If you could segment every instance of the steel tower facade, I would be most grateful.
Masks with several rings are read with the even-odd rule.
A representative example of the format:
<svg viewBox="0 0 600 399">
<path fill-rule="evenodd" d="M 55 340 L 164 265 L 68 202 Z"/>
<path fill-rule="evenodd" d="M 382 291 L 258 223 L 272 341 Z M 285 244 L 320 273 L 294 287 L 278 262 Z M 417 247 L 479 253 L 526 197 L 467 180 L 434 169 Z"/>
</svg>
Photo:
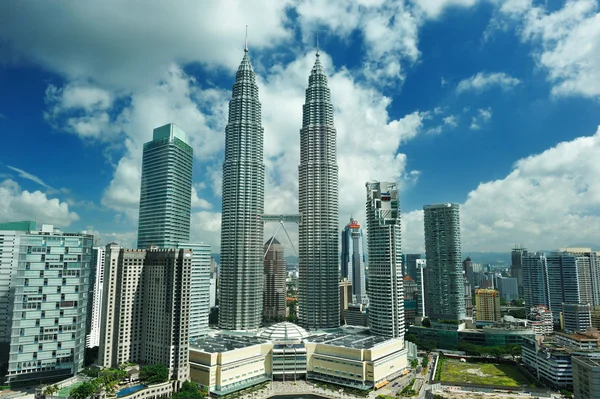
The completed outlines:
<svg viewBox="0 0 600 399">
<path fill-rule="evenodd" d="M 369 298 L 369 324 L 371 332 L 376 335 L 394 338 L 403 338 L 405 333 L 404 296 L 402 268 L 401 239 L 401 216 L 399 202 L 398 184 L 394 182 L 366 182 L 367 196 L 366 206 L 369 264 L 368 272 L 369 282 L 368 294 Z"/>
<path fill-rule="evenodd" d="M 263 306 L 263 228 L 265 167 L 263 161 L 263 128 L 261 124 L 261 108 L 254 72 L 249 59 L 247 46 L 243 59 L 238 69 L 229 106 L 229 115 L 226 130 L 225 157 L 223 168 L 221 253 L 221 291 L 219 315 L 219 327 L 228 330 L 254 330 L 260 328 Z"/>
<path fill-rule="evenodd" d="M 299 199 L 299 211 L 302 217 L 299 229 L 299 320 L 302 325 L 310 330 L 338 327 L 340 323 L 339 280 L 338 197 L 338 169 L 336 159 L 336 130 L 334 126 L 333 111 L 326 75 L 320 62 L 318 50 L 317 57 L 311 72 L 303 106 L 303 123 L 300 132 Z"/>
</svg>

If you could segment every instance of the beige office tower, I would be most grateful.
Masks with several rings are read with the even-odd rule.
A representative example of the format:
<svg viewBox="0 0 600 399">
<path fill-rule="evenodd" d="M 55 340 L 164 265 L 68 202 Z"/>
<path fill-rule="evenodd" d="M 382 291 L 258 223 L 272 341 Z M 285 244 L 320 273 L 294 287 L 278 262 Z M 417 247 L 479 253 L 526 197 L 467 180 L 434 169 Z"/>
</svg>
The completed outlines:
<svg viewBox="0 0 600 399">
<path fill-rule="evenodd" d="M 162 249 L 134 250 L 120 248 L 117 244 L 113 243 L 106 246 L 105 268 L 104 273 L 105 280 L 103 296 L 101 330 L 99 356 L 99 365 L 103 367 L 114 367 L 127 362 L 150 364 L 160 363 L 169 367 L 172 379 L 182 381 L 188 379 L 189 303 L 189 290 L 192 262 L 192 251 L 181 249 Z"/>
</svg>

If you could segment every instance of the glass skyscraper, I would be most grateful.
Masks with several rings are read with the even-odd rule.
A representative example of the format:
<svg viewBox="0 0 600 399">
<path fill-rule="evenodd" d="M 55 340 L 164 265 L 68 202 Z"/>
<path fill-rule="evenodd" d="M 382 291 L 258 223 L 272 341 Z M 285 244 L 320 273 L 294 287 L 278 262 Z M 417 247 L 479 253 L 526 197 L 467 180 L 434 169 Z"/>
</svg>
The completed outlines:
<svg viewBox="0 0 600 399">
<path fill-rule="evenodd" d="M 265 167 L 263 161 L 263 128 L 261 124 L 261 110 L 255 78 L 246 47 L 244 56 L 237 72 L 229 107 L 229 115 L 225 138 L 225 157 L 223 168 L 220 285 L 219 327 L 228 330 L 254 330 L 259 328 L 262 320 L 263 306 L 263 228 Z"/>
<path fill-rule="evenodd" d="M 299 199 L 299 211 L 302 219 L 299 229 L 299 258 L 298 309 L 300 324 L 311 330 L 336 327 L 340 326 L 339 267 L 339 249 L 338 168 L 336 158 L 336 130 L 334 125 L 333 110 L 326 76 L 317 51 L 317 57 L 309 78 L 309 84 L 305 94 L 305 103 L 303 107 L 303 120 L 300 132 Z"/>
<path fill-rule="evenodd" d="M 352 303 L 360 303 L 367 304 L 366 285 L 365 254 L 363 232 L 359 223 L 350 217 L 350 223 L 346 225 L 341 234 L 341 244 L 342 251 L 341 258 L 341 277 L 349 280 L 352 285 Z"/>
<path fill-rule="evenodd" d="M 403 338 L 405 330 L 404 299 L 401 246 L 401 218 L 397 183 L 383 182 L 366 182 L 367 196 L 366 208 L 369 263 L 369 286 L 368 290 L 369 304 L 368 316 L 370 329 L 373 334 L 394 338 Z"/>
<path fill-rule="evenodd" d="M 424 206 L 424 231 L 427 266 L 424 270 L 426 284 L 425 300 L 426 315 L 434 319 L 462 320 L 466 317 L 465 298 L 465 292 L 461 252 L 459 205 L 452 203 L 444 203 L 442 204 L 428 205 Z"/>
<path fill-rule="evenodd" d="M 17 273 L 14 277 L 14 291 L 12 313 L 12 332 L 6 379 L 8 383 L 38 382 L 44 380 L 66 378 L 74 375 L 83 369 L 86 340 L 86 326 L 89 278 L 93 241 L 93 236 L 82 233 L 64 233 L 50 225 L 43 225 L 41 230 L 21 231 L 18 246 L 11 251 L 13 259 L 17 259 Z"/>
<path fill-rule="evenodd" d="M 143 155 L 138 230 L 138 249 L 144 249 L 154 245 L 162 248 L 176 248 L 178 243 L 189 241 L 190 231 L 193 149 L 189 144 L 185 132 L 172 123 L 156 128 L 153 132 L 153 140 L 144 144 Z"/>
</svg>

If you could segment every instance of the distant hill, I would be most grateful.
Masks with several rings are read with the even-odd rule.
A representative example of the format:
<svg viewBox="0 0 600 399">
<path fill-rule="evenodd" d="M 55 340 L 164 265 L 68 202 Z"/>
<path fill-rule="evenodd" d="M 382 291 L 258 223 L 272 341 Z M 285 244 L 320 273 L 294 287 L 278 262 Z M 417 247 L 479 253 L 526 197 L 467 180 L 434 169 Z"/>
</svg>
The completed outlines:
<svg viewBox="0 0 600 399">
<path fill-rule="evenodd" d="M 510 252 L 462 252 L 463 259 L 469 255 L 474 263 L 485 264 L 490 264 L 499 266 L 510 267 Z M 287 265 L 298 265 L 298 258 L 295 256 L 286 256 L 285 258 Z M 216 253 L 213 253 L 212 256 L 219 265 L 220 263 L 220 254 Z"/>
</svg>

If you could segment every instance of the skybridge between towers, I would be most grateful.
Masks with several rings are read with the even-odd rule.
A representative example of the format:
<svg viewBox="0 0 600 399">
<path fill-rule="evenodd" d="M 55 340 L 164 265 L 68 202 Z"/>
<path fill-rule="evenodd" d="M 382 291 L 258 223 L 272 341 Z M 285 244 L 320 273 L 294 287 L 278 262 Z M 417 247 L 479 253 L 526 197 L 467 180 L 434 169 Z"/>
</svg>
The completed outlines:
<svg viewBox="0 0 600 399">
<path fill-rule="evenodd" d="M 285 222 L 295 223 L 299 225 L 301 222 L 301 214 L 263 214 L 262 217 L 263 224 L 274 222 L 279 222 L 279 226 L 277 228 L 275 232 L 274 237 L 276 236 L 280 228 L 282 227 L 293 249 L 296 256 L 298 256 L 296 249 L 290 237 L 285 225 Z M 264 256 L 265 258 L 272 244 L 272 240 L 271 240 L 268 247 L 265 252 Z"/>
</svg>

